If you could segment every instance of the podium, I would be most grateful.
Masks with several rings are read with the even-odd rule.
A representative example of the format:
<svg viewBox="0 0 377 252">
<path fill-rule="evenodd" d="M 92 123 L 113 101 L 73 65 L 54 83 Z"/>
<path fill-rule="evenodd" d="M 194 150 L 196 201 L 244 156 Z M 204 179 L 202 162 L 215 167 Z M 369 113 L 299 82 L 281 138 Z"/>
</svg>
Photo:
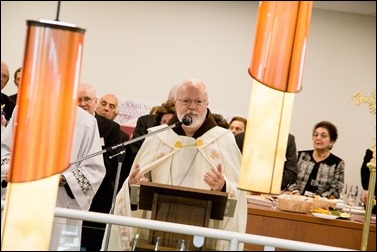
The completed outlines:
<svg viewBox="0 0 377 252">
<path fill-rule="evenodd" d="M 139 189 L 138 196 L 138 203 L 139 209 L 151 211 L 151 219 L 156 220 L 191 225 L 204 227 L 208 227 L 210 219 L 223 220 L 225 213 L 227 207 L 229 209 L 228 194 L 224 192 L 213 191 L 179 186 L 175 186 L 149 182 L 142 182 Z M 177 250 L 183 240 L 185 243 L 185 250 L 201 250 L 206 248 L 196 248 L 193 244 L 193 236 L 184 234 L 173 233 L 154 230 L 150 230 L 146 246 L 145 247 L 139 241 L 136 246 L 144 251 L 149 249 L 154 250 L 157 242 L 160 250 Z M 135 192 L 130 193 L 135 195 Z"/>
</svg>

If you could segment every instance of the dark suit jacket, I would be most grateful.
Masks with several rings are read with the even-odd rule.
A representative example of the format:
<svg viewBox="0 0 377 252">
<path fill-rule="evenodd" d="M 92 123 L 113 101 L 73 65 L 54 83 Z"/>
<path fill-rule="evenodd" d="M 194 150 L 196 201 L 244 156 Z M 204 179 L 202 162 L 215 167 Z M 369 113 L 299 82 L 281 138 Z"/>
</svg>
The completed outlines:
<svg viewBox="0 0 377 252">
<path fill-rule="evenodd" d="M 373 152 L 369 149 L 367 149 L 365 154 L 363 162 L 361 168 L 361 182 L 364 190 L 368 190 L 370 173 L 370 169 L 367 166 L 367 165 L 371 160 L 373 156 Z M 376 187 L 375 189 L 377 189 Z"/>
<path fill-rule="evenodd" d="M 361 180 L 362 186 L 364 190 L 368 190 L 369 184 L 370 173 L 370 169 L 367 166 L 367 165 L 371 160 L 373 156 L 373 152 L 369 149 L 367 149 L 365 154 L 363 162 L 361 168 Z M 374 206 L 372 211 L 375 215 L 376 211 L 376 206 Z M 373 195 L 377 195 L 376 194 L 377 187 L 375 185 L 375 194 Z"/>
<path fill-rule="evenodd" d="M 286 160 L 284 166 L 282 181 L 281 188 L 283 190 L 288 186 L 296 181 L 297 177 L 297 151 L 295 141 L 295 137 L 291 134 L 289 134 L 288 138 L 286 154 Z M 242 132 L 235 135 L 236 142 L 242 154 L 243 149 L 245 134 L 245 132 Z"/>
<path fill-rule="evenodd" d="M 9 96 L 9 97 L 16 105 L 18 93 L 16 93 L 14 94 Z"/>
<path fill-rule="evenodd" d="M 15 105 L 15 104 L 6 94 L 2 93 L 1 94 L 1 106 L 5 105 L 3 109 L 4 115 L 7 121 L 11 118 Z"/>
<path fill-rule="evenodd" d="M 117 123 L 102 116 L 95 114 L 99 130 L 100 137 L 101 139 L 102 149 L 105 149 L 121 143 L 121 134 L 120 125 Z M 118 162 L 117 158 L 110 158 L 110 156 L 114 155 L 121 150 L 116 149 L 118 150 L 108 151 L 103 154 L 104 161 L 106 169 L 106 175 L 104 181 L 101 185 L 100 189 L 105 186 L 104 184 L 106 180 L 106 188 L 111 190 L 113 189 L 116 173 Z M 98 191 L 97 194 L 98 196 Z"/>
<path fill-rule="evenodd" d="M 146 115 L 140 116 L 137 121 L 136 126 L 134 130 L 132 138 L 134 139 L 135 138 L 144 135 L 148 133 L 147 129 L 158 125 L 155 115 L 147 114 Z M 134 159 L 139 150 L 144 140 L 145 139 L 138 141 L 137 141 L 132 144 L 131 145 L 131 153 Z"/>
<path fill-rule="evenodd" d="M 114 190 L 116 175 L 119 161 L 117 157 L 111 158 L 109 157 L 115 155 L 121 151 L 121 147 L 114 150 L 108 151 L 103 154 L 104 163 L 106 168 L 106 174 L 91 204 L 89 211 L 105 213 L 109 213 L 111 208 Z M 95 113 L 99 130 L 99 134 L 101 139 L 102 149 L 106 149 L 118 145 L 125 139 L 129 140 L 129 136 L 121 130 L 119 124 Z M 83 221 L 82 238 L 81 244 L 86 247 L 87 250 L 91 251 L 95 250 L 99 251 L 100 250 L 104 233 L 105 224 L 93 222 Z M 85 228 L 89 226 L 91 228 Z"/>
</svg>

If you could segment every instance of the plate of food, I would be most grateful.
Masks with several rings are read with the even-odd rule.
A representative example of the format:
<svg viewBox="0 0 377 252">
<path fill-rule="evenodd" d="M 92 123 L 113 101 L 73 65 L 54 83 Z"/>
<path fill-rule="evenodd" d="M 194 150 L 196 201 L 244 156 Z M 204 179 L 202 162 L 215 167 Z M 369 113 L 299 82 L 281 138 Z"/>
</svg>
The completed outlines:
<svg viewBox="0 0 377 252">
<path fill-rule="evenodd" d="M 351 215 L 348 213 L 343 212 L 341 213 L 340 213 L 339 217 L 342 219 L 350 219 Z"/>
<path fill-rule="evenodd" d="M 320 213 L 313 213 L 311 214 L 318 218 L 327 219 L 336 219 L 340 216 L 330 214 Z"/>
</svg>

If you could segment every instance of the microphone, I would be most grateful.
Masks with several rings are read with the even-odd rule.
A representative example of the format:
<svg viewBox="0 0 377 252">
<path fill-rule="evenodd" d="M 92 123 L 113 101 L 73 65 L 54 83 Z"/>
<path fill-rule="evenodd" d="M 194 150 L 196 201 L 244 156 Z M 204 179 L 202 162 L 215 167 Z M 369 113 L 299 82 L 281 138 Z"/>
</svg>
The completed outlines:
<svg viewBox="0 0 377 252">
<path fill-rule="evenodd" d="M 193 120 L 191 116 L 187 115 L 185 115 L 182 119 L 182 121 L 183 125 L 188 126 L 192 124 Z"/>
</svg>

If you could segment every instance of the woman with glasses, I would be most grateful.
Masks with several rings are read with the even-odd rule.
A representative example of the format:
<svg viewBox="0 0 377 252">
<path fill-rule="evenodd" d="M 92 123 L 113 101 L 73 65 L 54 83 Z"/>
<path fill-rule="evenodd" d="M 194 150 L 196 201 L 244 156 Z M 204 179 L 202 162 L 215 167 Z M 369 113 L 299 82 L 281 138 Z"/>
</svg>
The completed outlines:
<svg viewBox="0 0 377 252">
<path fill-rule="evenodd" d="M 345 162 L 337 156 L 331 153 L 331 150 L 338 137 L 338 132 L 335 125 L 328 121 L 321 121 L 314 126 L 312 134 L 313 150 L 298 151 L 298 159 L 297 163 L 298 169 L 296 185 L 300 193 L 301 194 L 309 196 L 319 195 L 323 197 L 332 198 L 339 198 L 340 196 L 342 186 L 344 183 L 344 174 Z"/>
</svg>

